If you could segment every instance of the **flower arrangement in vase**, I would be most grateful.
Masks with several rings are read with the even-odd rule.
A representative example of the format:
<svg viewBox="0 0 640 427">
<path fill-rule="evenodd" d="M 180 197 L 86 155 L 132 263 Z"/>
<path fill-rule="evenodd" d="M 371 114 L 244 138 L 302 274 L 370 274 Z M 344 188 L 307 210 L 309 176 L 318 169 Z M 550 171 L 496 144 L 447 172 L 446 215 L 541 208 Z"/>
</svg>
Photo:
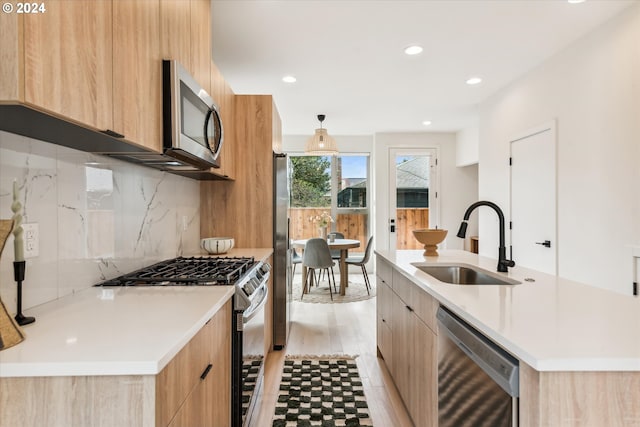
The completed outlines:
<svg viewBox="0 0 640 427">
<path fill-rule="evenodd" d="M 319 232 L 319 237 L 322 238 L 327 239 L 328 232 L 328 228 L 329 224 L 334 222 L 333 218 L 330 215 L 326 210 L 320 214 L 309 217 L 309 221 L 314 223 L 318 226 Z"/>
</svg>

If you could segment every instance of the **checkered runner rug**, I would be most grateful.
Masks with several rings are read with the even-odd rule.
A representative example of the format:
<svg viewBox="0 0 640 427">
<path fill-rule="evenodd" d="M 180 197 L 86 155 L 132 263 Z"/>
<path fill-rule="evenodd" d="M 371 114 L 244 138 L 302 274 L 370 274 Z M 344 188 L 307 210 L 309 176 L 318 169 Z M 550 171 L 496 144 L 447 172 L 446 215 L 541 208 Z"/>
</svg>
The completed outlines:
<svg viewBox="0 0 640 427">
<path fill-rule="evenodd" d="M 250 401 L 255 390 L 257 380 L 261 365 L 264 360 L 260 357 L 243 361 L 243 366 L 242 375 L 243 379 L 242 400 L 242 413 L 243 421 L 246 416 L 249 408 Z"/>
<path fill-rule="evenodd" d="M 289 359 L 285 360 L 280 389 L 272 427 L 309 426 L 331 427 L 338 426 L 372 426 L 368 408 L 357 366 L 354 359 L 320 358 L 318 359 Z"/>
</svg>

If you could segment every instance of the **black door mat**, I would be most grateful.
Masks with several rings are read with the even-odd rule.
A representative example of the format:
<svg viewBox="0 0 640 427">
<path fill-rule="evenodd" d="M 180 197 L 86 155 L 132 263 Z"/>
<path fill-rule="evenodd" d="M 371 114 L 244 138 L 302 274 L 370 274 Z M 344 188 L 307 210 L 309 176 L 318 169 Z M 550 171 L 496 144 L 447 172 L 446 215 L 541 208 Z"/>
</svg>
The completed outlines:
<svg viewBox="0 0 640 427">
<path fill-rule="evenodd" d="M 273 427 L 308 426 L 335 427 L 340 426 L 372 426 L 369 411 L 355 359 L 289 359 L 285 360 L 280 388 L 273 421 Z"/>
</svg>

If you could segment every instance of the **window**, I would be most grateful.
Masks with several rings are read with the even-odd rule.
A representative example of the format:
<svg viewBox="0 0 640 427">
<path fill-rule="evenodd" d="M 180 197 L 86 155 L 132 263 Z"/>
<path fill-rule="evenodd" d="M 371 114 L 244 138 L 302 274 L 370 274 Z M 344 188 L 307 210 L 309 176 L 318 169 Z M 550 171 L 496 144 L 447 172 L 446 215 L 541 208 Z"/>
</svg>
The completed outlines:
<svg viewBox="0 0 640 427">
<path fill-rule="evenodd" d="M 291 206 L 290 210 L 291 226 L 290 234 L 294 240 L 319 236 L 318 227 L 310 219 L 325 212 L 329 213 L 334 221 L 331 225 L 331 231 L 343 233 L 346 238 L 361 240 L 361 248 L 355 251 L 364 251 L 367 242 L 369 226 L 368 222 L 369 214 L 368 190 L 369 184 L 369 155 L 341 155 L 339 156 L 291 156 Z"/>
</svg>

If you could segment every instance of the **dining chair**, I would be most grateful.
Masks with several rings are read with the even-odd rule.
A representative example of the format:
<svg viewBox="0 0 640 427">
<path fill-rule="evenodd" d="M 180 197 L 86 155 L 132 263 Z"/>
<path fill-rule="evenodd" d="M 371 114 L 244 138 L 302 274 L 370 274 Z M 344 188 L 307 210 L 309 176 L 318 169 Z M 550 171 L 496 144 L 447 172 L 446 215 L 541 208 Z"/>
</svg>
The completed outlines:
<svg viewBox="0 0 640 427">
<path fill-rule="evenodd" d="M 341 259 L 340 258 L 340 250 L 330 250 L 332 259 L 337 260 Z M 328 235 L 333 235 L 335 239 L 344 239 L 345 237 L 343 233 L 337 232 L 333 232 Z"/>
<path fill-rule="evenodd" d="M 309 285 L 317 270 L 321 271 L 326 270 L 329 284 L 329 288 L 331 300 L 333 300 L 333 292 L 331 288 L 331 280 L 333 277 L 333 286 L 336 290 L 335 278 L 333 272 L 333 267 L 335 264 L 331 257 L 330 251 L 326 240 L 322 238 L 312 238 L 306 242 L 302 258 L 302 265 L 307 268 L 306 274 L 303 280 L 303 285 L 301 299 L 302 300 L 305 293 L 309 291 Z M 329 269 L 331 272 L 331 276 L 329 276 Z"/>
<path fill-rule="evenodd" d="M 365 255 L 360 255 L 352 256 L 346 258 L 345 262 L 347 266 L 347 274 L 349 265 L 353 265 L 361 267 L 364 278 L 366 288 L 369 295 L 370 295 L 370 289 L 371 287 L 366 269 L 366 264 L 369 260 L 372 246 L 373 236 L 371 236 L 368 241 L 364 254 Z"/>
<path fill-rule="evenodd" d="M 339 262 L 341 255 L 341 250 L 337 249 L 338 250 L 330 250 L 332 260 L 338 260 Z M 344 239 L 345 237 L 343 233 L 337 232 L 333 232 L 328 235 L 329 236 L 333 235 L 335 239 Z M 324 274 L 324 269 L 320 275 L 320 281 L 324 277 L 323 272 Z"/>
<path fill-rule="evenodd" d="M 295 248 L 291 247 L 291 254 L 292 272 L 292 276 L 296 275 L 295 274 L 296 267 L 297 265 L 302 263 L 302 257 L 297 251 Z"/>
</svg>

